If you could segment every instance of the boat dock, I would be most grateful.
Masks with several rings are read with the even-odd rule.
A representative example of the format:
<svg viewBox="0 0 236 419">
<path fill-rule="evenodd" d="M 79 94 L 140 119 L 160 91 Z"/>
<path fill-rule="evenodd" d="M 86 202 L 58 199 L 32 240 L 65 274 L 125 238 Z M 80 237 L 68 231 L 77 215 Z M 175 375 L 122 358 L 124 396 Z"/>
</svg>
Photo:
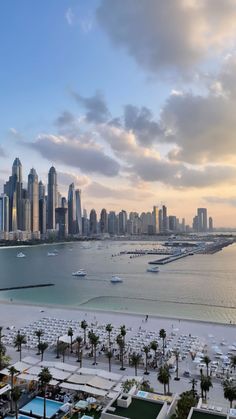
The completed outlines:
<svg viewBox="0 0 236 419">
<path fill-rule="evenodd" d="M 181 259 L 188 256 L 193 255 L 192 251 L 191 253 L 187 252 L 189 253 L 183 253 L 166 257 L 164 258 L 148 262 L 150 263 L 148 264 L 155 265 L 164 265 L 170 263 L 179 259 Z"/>
</svg>

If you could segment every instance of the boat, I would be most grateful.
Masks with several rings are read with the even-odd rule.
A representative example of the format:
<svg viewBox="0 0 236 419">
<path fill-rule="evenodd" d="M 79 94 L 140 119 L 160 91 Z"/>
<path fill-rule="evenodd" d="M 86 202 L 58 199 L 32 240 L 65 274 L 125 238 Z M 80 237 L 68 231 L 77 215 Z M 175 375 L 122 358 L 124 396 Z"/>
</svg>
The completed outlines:
<svg viewBox="0 0 236 419">
<path fill-rule="evenodd" d="M 58 256 L 58 253 L 53 252 L 49 252 L 48 251 L 47 256 Z"/>
<path fill-rule="evenodd" d="M 118 276 L 113 275 L 110 281 L 112 283 L 119 283 L 123 282 L 123 279 Z"/>
<path fill-rule="evenodd" d="M 158 266 L 154 266 L 156 267 L 147 268 L 147 272 L 158 273 L 159 271 L 159 267 Z"/>
<path fill-rule="evenodd" d="M 27 256 L 24 254 L 25 253 L 20 252 L 16 254 L 18 255 L 15 257 L 19 258 L 23 258 Z"/>
<path fill-rule="evenodd" d="M 77 271 L 72 273 L 72 276 L 85 277 L 87 274 L 85 270 L 81 269 Z"/>
</svg>

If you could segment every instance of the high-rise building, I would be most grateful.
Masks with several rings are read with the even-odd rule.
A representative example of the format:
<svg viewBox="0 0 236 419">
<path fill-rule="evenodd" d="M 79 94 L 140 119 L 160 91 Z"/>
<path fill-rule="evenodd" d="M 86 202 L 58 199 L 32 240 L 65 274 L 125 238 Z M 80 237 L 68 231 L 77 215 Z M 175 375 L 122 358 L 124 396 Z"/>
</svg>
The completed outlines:
<svg viewBox="0 0 236 419">
<path fill-rule="evenodd" d="M 39 229 L 42 236 L 43 238 L 46 233 L 46 226 L 47 224 L 46 219 L 47 221 L 46 214 L 47 216 L 46 207 L 45 186 L 42 182 L 41 180 L 39 183 Z"/>
<path fill-rule="evenodd" d="M 213 218 L 211 217 L 209 217 L 209 232 L 213 232 Z"/>
<path fill-rule="evenodd" d="M 76 211 L 76 234 L 82 235 L 82 217 L 81 200 L 81 191 L 80 189 L 76 189 L 75 193 Z"/>
<path fill-rule="evenodd" d="M 123 211 L 120 211 L 118 216 L 119 222 L 119 234 L 121 235 L 125 235 L 127 232 L 127 212 L 125 210 L 121 210 Z"/>
<path fill-rule="evenodd" d="M 198 223 L 198 231 L 201 232 L 206 232 L 208 227 L 207 224 L 207 209 L 205 208 L 199 208 L 197 209 Z"/>
<path fill-rule="evenodd" d="M 3 232 L 8 232 L 9 230 L 9 198 L 6 194 L 2 194 L 0 197 L 0 231 Z"/>
<path fill-rule="evenodd" d="M 90 230 L 90 234 L 92 235 L 97 234 L 97 215 L 95 209 L 92 209 L 90 212 L 89 222 Z"/>
<path fill-rule="evenodd" d="M 72 235 L 76 234 L 76 203 L 75 188 L 74 183 L 73 183 L 69 185 L 68 196 L 68 231 L 70 235 Z"/>
<path fill-rule="evenodd" d="M 171 215 L 167 218 L 169 218 L 169 230 L 174 232 L 177 231 L 177 221 L 176 216 L 171 216 Z"/>
<path fill-rule="evenodd" d="M 58 230 L 58 237 L 61 241 L 62 240 L 66 238 L 68 234 L 67 217 L 67 213 L 68 209 L 65 207 L 59 207 L 55 209 L 56 217 L 56 223 Z"/>
<path fill-rule="evenodd" d="M 108 215 L 108 231 L 110 235 L 114 235 L 117 234 L 117 224 L 116 213 L 114 211 L 110 211 Z"/>
<path fill-rule="evenodd" d="M 12 174 L 9 179 L 4 186 L 4 192 L 9 198 L 9 231 L 15 231 L 18 229 L 22 229 L 22 215 L 21 211 L 22 187 L 22 166 L 19 158 L 16 158 L 13 163 L 12 170 Z"/>
<path fill-rule="evenodd" d="M 108 217 L 106 209 L 103 208 L 100 215 L 100 230 L 101 234 L 109 233 L 108 232 Z"/>
<path fill-rule="evenodd" d="M 160 232 L 159 223 L 159 217 L 158 206 L 153 206 L 153 213 L 152 211 L 153 220 L 154 234 L 158 234 Z"/>
<path fill-rule="evenodd" d="M 22 201 L 22 205 L 23 223 L 23 231 L 31 232 L 31 203 L 30 199 L 26 198 L 23 198 Z"/>
<path fill-rule="evenodd" d="M 55 168 L 52 166 L 49 171 L 48 178 L 48 186 L 47 207 L 47 214 L 48 218 L 47 223 L 47 228 L 50 229 L 55 229 L 56 227 L 55 210 L 57 206 L 58 197 L 57 190 L 57 174 Z"/>
<path fill-rule="evenodd" d="M 30 201 L 31 207 L 31 226 L 30 231 L 34 232 L 39 231 L 39 193 L 38 180 L 38 176 L 35 169 L 33 168 L 32 167 L 28 176 L 28 197 Z"/>
<path fill-rule="evenodd" d="M 162 207 L 162 226 L 163 232 L 167 232 L 169 227 L 168 224 L 167 208 L 164 204 Z"/>
</svg>

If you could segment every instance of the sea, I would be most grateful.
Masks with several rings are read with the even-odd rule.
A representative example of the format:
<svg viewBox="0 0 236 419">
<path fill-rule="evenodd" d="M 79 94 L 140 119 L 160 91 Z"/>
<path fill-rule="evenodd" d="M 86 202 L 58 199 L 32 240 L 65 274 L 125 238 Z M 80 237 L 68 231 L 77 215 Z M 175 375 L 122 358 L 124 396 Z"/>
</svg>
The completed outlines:
<svg viewBox="0 0 236 419">
<path fill-rule="evenodd" d="M 0 288 L 52 283 L 52 287 L 22 289 L 0 292 L 0 300 L 12 303 L 25 303 L 35 305 L 63 306 L 67 308 L 79 308 L 85 310 L 102 310 L 153 315 L 181 319 L 201 320 L 236 324 L 236 243 L 215 254 L 200 254 L 186 257 L 166 265 L 161 266 L 158 273 L 147 273 L 148 262 L 163 256 L 147 255 L 130 258 L 129 254 L 121 254 L 121 252 L 139 249 L 145 250 L 157 248 L 158 242 L 116 241 L 105 240 L 103 241 L 79 242 L 60 244 L 31 246 L 20 248 L 8 248 L 0 249 Z M 74 277 L 71 273 L 80 269 L 86 269 L 87 277 Z M 115 284 L 111 283 L 112 274 L 122 278 L 124 282 Z M 15 257 L 20 250 L 26 254 L 25 258 Z M 57 256 L 48 256 L 48 252 L 55 252 Z"/>
</svg>

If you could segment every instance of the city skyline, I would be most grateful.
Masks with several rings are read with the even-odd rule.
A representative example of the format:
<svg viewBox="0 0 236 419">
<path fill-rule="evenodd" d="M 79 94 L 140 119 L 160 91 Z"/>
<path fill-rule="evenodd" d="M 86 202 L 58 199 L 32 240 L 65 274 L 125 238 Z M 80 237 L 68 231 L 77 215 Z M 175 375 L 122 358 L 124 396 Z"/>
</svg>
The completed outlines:
<svg viewBox="0 0 236 419">
<path fill-rule="evenodd" d="M 141 211 L 146 211 L 155 203 L 167 203 L 170 210 L 181 216 L 183 204 L 186 218 L 190 223 L 196 207 L 207 207 L 218 227 L 236 227 L 236 162 L 234 105 L 236 101 L 235 83 L 236 53 L 235 49 L 236 31 L 236 3 L 232 0 L 219 0 L 216 7 L 214 1 L 181 0 L 177 2 L 157 0 L 140 0 L 138 8 L 135 0 L 123 3 L 112 0 L 61 0 L 33 5 L 30 0 L 14 1 L 1 3 L 1 23 L 0 30 L 3 61 L 1 69 L 0 182 L 1 189 L 5 178 L 10 175 L 10 166 L 16 154 L 25 162 L 25 174 L 34 166 L 41 175 L 42 181 L 47 184 L 47 166 L 56 166 L 62 193 L 66 192 L 67 185 L 73 182 L 83 189 L 83 200 L 85 207 L 135 210 L 138 205 Z"/>
</svg>

